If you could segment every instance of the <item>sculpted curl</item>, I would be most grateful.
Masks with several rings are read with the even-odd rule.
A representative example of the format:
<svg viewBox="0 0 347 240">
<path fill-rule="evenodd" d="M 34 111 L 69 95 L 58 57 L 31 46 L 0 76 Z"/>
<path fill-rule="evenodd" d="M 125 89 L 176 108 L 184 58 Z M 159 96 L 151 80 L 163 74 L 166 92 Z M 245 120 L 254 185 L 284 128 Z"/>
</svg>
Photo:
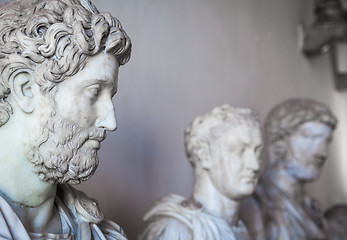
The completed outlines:
<svg viewBox="0 0 347 240">
<path fill-rule="evenodd" d="M 100 13 L 89 1 L 65 0 L 60 1 L 48 0 L 17 0 L 3 4 L 0 8 L 0 75 L 0 98 L 2 102 L 0 109 L 0 113 L 11 113 L 11 106 L 6 100 L 10 92 L 9 84 L 12 74 L 22 68 L 34 73 L 35 79 L 43 93 L 51 90 L 59 83 L 83 69 L 89 58 L 102 51 L 112 54 L 117 58 L 119 65 L 123 65 L 129 61 L 131 50 L 131 42 L 118 20 L 107 13 Z M 0 118 L 0 126 L 6 123 L 9 118 Z"/>
<path fill-rule="evenodd" d="M 270 164 L 278 164 L 278 160 L 283 158 L 286 153 L 286 149 L 283 145 L 283 140 L 295 131 L 298 127 L 306 122 L 310 122 L 312 121 L 322 123 L 334 129 L 337 124 L 337 119 L 327 106 L 323 104 L 310 99 L 290 99 L 274 107 L 267 117 L 265 126 L 264 128 L 266 141 L 269 146 L 268 146 L 271 150 L 271 157 L 269 158 Z"/>
<path fill-rule="evenodd" d="M 247 108 L 241 108 L 233 107 L 226 104 L 219 107 L 215 107 L 212 111 L 204 115 L 196 117 L 188 126 L 185 130 L 184 135 L 184 141 L 186 153 L 188 159 L 190 163 L 194 166 L 197 161 L 201 158 L 199 157 L 204 155 L 208 149 L 211 141 L 213 141 L 221 135 L 229 128 L 233 128 L 241 125 L 256 126 L 260 126 L 258 115 L 256 112 L 251 109 Z"/>
</svg>

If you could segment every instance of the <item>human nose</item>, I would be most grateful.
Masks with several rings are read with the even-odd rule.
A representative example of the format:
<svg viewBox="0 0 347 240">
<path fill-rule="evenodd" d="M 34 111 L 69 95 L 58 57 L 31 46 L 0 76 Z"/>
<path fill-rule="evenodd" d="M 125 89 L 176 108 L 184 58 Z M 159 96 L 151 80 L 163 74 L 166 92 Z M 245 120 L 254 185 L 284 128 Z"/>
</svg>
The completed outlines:
<svg viewBox="0 0 347 240">
<path fill-rule="evenodd" d="M 110 100 L 108 104 L 101 110 L 99 118 L 97 120 L 96 125 L 99 129 L 100 128 L 110 131 L 115 131 L 117 128 L 117 123 L 115 111 L 114 106 L 112 102 L 112 100 Z"/>
<path fill-rule="evenodd" d="M 250 151 L 248 155 L 247 156 L 247 168 L 251 170 L 255 173 L 258 173 L 260 170 L 260 166 L 259 159 L 256 153 Z"/>
</svg>

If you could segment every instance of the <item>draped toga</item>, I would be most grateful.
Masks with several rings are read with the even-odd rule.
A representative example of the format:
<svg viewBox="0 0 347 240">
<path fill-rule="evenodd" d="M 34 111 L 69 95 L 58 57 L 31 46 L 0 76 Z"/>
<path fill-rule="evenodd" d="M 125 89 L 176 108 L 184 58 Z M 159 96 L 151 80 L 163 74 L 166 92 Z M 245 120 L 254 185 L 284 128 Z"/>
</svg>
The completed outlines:
<svg viewBox="0 0 347 240">
<path fill-rule="evenodd" d="M 156 202 L 148 211 L 144 216 L 145 226 L 143 231 L 139 237 L 140 240 L 203 240 L 250 240 L 246 229 L 243 223 L 239 220 L 236 226 L 232 226 L 223 219 L 214 216 L 206 212 L 203 207 L 199 208 L 191 208 L 184 206 L 185 199 L 181 196 L 171 194 Z"/>
<path fill-rule="evenodd" d="M 58 185 L 57 195 L 55 200 L 55 204 L 59 211 L 63 232 L 62 234 L 42 233 L 35 233 L 27 232 L 20 220 L 7 201 L 5 196 L 0 196 L 0 240 L 39 240 L 43 239 L 76 240 L 125 240 L 127 239 L 122 229 L 116 224 L 104 218 L 95 201 L 89 198 L 83 193 L 66 184 L 62 185 Z"/>
</svg>

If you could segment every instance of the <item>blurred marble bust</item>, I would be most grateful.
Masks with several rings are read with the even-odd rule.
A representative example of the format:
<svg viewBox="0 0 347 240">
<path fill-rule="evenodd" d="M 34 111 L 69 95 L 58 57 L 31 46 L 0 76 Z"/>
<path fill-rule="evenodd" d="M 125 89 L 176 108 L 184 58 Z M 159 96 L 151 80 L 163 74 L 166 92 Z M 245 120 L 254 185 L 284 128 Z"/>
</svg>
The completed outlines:
<svg viewBox="0 0 347 240">
<path fill-rule="evenodd" d="M 194 189 L 190 198 L 186 200 L 184 197 L 172 194 L 165 197 L 156 202 L 147 212 L 144 217 L 145 224 L 144 229 L 139 236 L 139 240 L 173 240 L 177 239 L 184 240 L 196 239 L 203 240 L 220 240 L 249 239 L 247 231 L 243 224 L 239 219 L 239 208 L 240 200 L 252 194 L 257 183 L 260 166 L 259 160 L 263 147 L 260 126 L 257 114 L 251 109 L 232 107 L 228 105 L 214 108 L 210 113 L 196 117 L 185 130 L 185 145 L 187 157 L 193 168 L 195 177 Z"/>
<path fill-rule="evenodd" d="M 327 239 L 327 228 L 326 223 L 320 211 L 319 204 L 305 192 L 304 185 L 318 179 L 328 155 L 328 148 L 332 139 L 332 135 L 337 123 L 336 119 L 329 109 L 324 105 L 315 101 L 307 99 L 290 99 L 273 108 L 266 119 L 265 126 L 266 149 L 268 160 L 267 167 L 260 179 L 254 195 L 246 199 L 242 204 L 241 218 L 245 223 L 253 239 L 277 240 L 308 239 Z"/>
<path fill-rule="evenodd" d="M 89 0 L 12 0 L 0 6 L 0 134 L 2 142 L 0 146 L 0 235 L 2 239 L 78 239 L 126 239 L 125 235 L 118 225 L 104 218 L 98 207 L 96 201 L 70 186 L 90 178 L 98 166 L 97 152 L 106 136 L 106 131 L 114 131 L 117 126 L 112 98 L 117 91 L 118 75 L 119 66 L 124 64 L 130 59 L 131 45 L 130 40 L 122 28 L 118 20 L 107 13 L 100 13 Z"/>
</svg>

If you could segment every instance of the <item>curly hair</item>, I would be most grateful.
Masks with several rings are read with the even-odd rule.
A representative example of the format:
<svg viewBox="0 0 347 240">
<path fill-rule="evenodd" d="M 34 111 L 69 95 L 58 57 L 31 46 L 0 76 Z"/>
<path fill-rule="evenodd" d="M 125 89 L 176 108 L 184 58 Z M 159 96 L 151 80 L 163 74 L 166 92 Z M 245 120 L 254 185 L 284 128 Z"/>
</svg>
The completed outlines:
<svg viewBox="0 0 347 240">
<path fill-rule="evenodd" d="M 101 52 L 113 54 L 117 58 L 119 65 L 124 65 L 130 59 L 131 49 L 131 41 L 123 29 L 119 21 L 108 13 L 100 13 L 89 0 L 13 0 L 0 6 L 0 127 L 7 122 L 13 110 L 11 105 L 6 100 L 10 93 L 9 80 L 18 72 L 25 71 L 33 74 L 36 82 L 44 93 L 51 90 L 58 84 L 83 69 L 89 59 L 94 55 Z"/>
<path fill-rule="evenodd" d="M 334 130 L 337 124 L 337 119 L 327 106 L 316 101 L 309 99 L 297 98 L 299 99 L 290 99 L 283 102 L 273 108 L 268 115 L 266 119 L 264 128 L 265 132 L 265 138 L 269 148 L 270 147 L 277 146 L 277 142 L 284 140 L 288 136 L 289 136 L 301 125 L 307 122 L 319 122 L 324 124 L 328 126 Z M 280 144 L 275 150 L 275 155 L 276 161 L 282 158 L 284 153 L 285 149 L 281 149 Z"/>
<path fill-rule="evenodd" d="M 259 118 L 257 113 L 253 110 L 248 108 L 243 108 L 233 107 L 226 104 L 221 106 L 213 108 L 212 111 L 204 115 L 198 116 L 188 125 L 184 132 L 184 141 L 187 159 L 192 164 L 193 168 L 198 160 L 199 161 L 201 154 L 206 152 L 205 150 L 209 147 L 210 143 L 223 134 L 227 130 L 231 128 L 235 128 L 241 125 L 253 126 L 260 128 Z"/>
</svg>

